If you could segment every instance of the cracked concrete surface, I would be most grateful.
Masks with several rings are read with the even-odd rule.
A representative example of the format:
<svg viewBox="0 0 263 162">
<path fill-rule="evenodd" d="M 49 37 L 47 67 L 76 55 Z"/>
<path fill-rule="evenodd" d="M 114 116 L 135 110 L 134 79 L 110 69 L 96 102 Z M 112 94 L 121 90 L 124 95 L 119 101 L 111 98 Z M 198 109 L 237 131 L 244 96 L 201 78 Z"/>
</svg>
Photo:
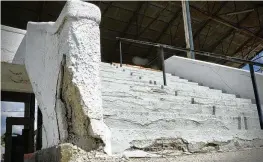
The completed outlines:
<svg viewBox="0 0 263 162">
<path fill-rule="evenodd" d="M 43 135 L 44 139 L 43 143 L 45 148 L 53 146 L 63 142 L 71 142 L 88 151 L 96 149 L 105 151 L 109 154 L 111 153 L 110 142 L 110 131 L 103 121 L 101 93 L 101 88 L 99 72 L 100 60 L 100 34 L 99 29 L 100 17 L 100 10 L 94 5 L 80 1 L 68 1 L 65 5 L 59 17 L 56 22 L 40 23 L 28 22 L 26 39 L 27 43 L 26 50 L 26 58 L 25 62 L 28 73 L 41 110 L 43 114 L 43 124 L 46 130 Z"/>
<path fill-rule="evenodd" d="M 125 155 L 121 156 L 108 156 L 95 151 L 87 152 L 71 144 L 65 143 L 51 148 L 45 149 L 35 153 L 32 158 L 25 162 L 34 162 L 39 160 L 40 158 L 42 162 L 81 162 L 85 161 L 94 162 L 175 162 L 173 161 L 180 162 L 212 162 L 210 161 L 219 162 L 226 162 L 224 161 L 233 162 L 258 162 L 262 160 L 263 156 L 263 148 L 253 149 L 247 149 L 236 151 L 222 152 L 200 153 L 192 153 L 184 154 L 180 156 L 156 156 L 148 157 L 144 155 L 151 155 L 149 154 L 145 154 L 139 151 L 135 151 Z M 212 148 L 217 146 L 213 144 L 208 145 Z M 138 155 L 132 157 L 134 158 L 129 158 L 129 155 Z M 181 141 L 180 140 L 176 143 L 180 145 Z M 184 148 L 179 148 L 182 149 Z"/>
<path fill-rule="evenodd" d="M 198 153 L 234 151 L 246 148 L 263 148 L 262 134 L 255 111 L 255 107 L 249 99 L 241 99 L 232 94 L 226 94 L 219 90 L 209 88 L 172 75 L 167 75 L 168 86 L 162 86 L 162 73 L 128 66 L 118 67 L 100 62 L 100 33 L 99 29 L 100 15 L 98 8 L 91 4 L 79 1 L 68 1 L 58 19 L 55 23 L 28 23 L 26 67 L 44 118 L 44 148 L 54 146 L 60 143 L 69 142 L 68 149 L 78 150 L 83 149 L 83 154 L 72 159 L 72 152 L 66 149 L 65 155 L 70 155 L 63 161 L 85 161 L 86 151 L 103 151 L 110 155 L 112 151 L 115 155 L 129 157 L 159 157 Z"/>
<path fill-rule="evenodd" d="M 259 148 L 263 147 L 263 133 L 260 129 L 258 119 L 256 106 L 248 99 L 238 98 L 234 95 L 224 93 L 220 90 L 211 89 L 186 80 L 182 80 L 175 76 L 169 76 L 168 86 L 161 87 L 162 83 L 154 84 L 150 84 L 149 80 L 155 81 L 159 76 L 159 72 L 154 72 L 125 66 L 117 68 L 113 65 L 101 63 L 102 91 L 105 123 L 110 127 L 112 134 L 112 150 L 114 154 L 129 157 L 156 157 L 173 156 L 197 153 L 220 152 L 224 152 L 240 150 L 247 148 Z M 133 75 L 129 75 L 132 71 Z"/>
</svg>

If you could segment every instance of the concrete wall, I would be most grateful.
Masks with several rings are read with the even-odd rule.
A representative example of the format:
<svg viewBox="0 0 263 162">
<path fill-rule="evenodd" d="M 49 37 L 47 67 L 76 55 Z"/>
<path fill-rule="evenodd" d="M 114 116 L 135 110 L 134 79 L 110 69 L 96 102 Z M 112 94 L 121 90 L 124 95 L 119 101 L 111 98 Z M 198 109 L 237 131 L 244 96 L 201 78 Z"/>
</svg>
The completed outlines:
<svg viewBox="0 0 263 162">
<path fill-rule="evenodd" d="M 5 91 L 22 92 L 31 93 L 33 92 L 31 84 L 29 79 L 24 65 L 14 64 L 5 62 L 1 62 L 1 90 Z"/>
<path fill-rule="evenodd" d="M 43 123 L 44 127 L 43 144 L 44 148 L 53 146 L 63 142 L 70 142 L 86 150 L 97 149 L 103 147 L 104 151 L 110 154 L 110 135 L 108 127 L 104 124 L 103 119 L 100 78 L 99 73 L 99 68 L 101 60 L 100 49 L 100 34 L 99 30 L 100 16 L 100 10 L 94 5 L 80 1 L 68 1 L 65 5 L 59 17 L 56 22 L 40 23 L 29 22 L 27 27 L 26 44 L 26 50 L 25 65 L 35 94 L 41 110 L 43 114 Z"/>
<path fill-rule="evenodd" d="M 243 98 L 254 99 L 254 93 L 252 85 L 251 77 L 249 72 L 245 70 L 233 68 L 221 65 L 200 61 L 176 56 L 172 56 L 165 61 L 166 72 L 176 75 L 195 82 L 201 83 L 206 86 L 213 87 L 213 88 L 226 91 L 228 93 L 239 95 Z M 263 103 L 263 75 L 257 73 L 256 76 L 258 89 L 261 100 L 261 103 Z"/>
<path fill-rule="evenodd" d="M 26 47 L 25 38 L 26 31 L 24 30 L 19 29 L 1 25 L 1 90 L 8 91 L 22 92 L 33 93 L 30 81 L 28 77 L 27 72 L 24 65 L 25 47 Z"/>
<path fill-rule="evenodd" d="M 5 62 L 17 64 L 24 64 L 25 45 L 25 38 L 26 31 L 24 30 L 19 29 L 2 25 L 1 26 L 1 62 Z"/>
</svg>

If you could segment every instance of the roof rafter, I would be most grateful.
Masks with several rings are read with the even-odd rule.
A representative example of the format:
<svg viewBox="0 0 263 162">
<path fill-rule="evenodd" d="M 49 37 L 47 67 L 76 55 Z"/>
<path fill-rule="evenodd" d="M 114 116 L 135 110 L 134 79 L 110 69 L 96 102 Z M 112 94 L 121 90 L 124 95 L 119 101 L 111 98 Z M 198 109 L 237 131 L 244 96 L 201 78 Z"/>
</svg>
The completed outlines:
<svg viewBox="0 0 263 162">
<path fill-rule="evenodd" d="M 232 55 L 232 56 L 240 52 L 245 45 L 249 43 L 249 42 L 253 40 L 253 37 L 251 37 L 243 43 Z M 259 29 L 261 30 L 258 30 L 256 34 L 260 34 L 263 30 L 263 29 Z"/>
<path fill-rule="evenodd" d="M 231 37 L 231 35 L 235 30 L 236 29 L 231 29 L 223 35 L 219 40 L 209 47 L 208 51 L 213 51 L 211 52 L 215 51 L 215 50 L 219 44 L 223 42 L 223 40 L 227 39 L 230 35 Z M 238 27 L 239 25 L 240 24 L 248 18 L 251 13 L 250 13 L 246 14 L 246 15 L 243 19 L 238 22 Z"/>
<path fill-rule="evenodd" d="M 238 49 L 232 54 L 229 56 L 236 56 L 234 55 L 239 56 L 237 55 L 240 51 L 244 50 L 243 49 L 246 45 L 247 44 L 255 38 L 253 37 L 251 37 L 245 41 L 242 45 L 240 45 Z M 258 30 L 259 31 L 255 34 L 260 34 L 263 30 L 263 29 L 262 29 Z M 228 61 L 224 61 L 224 62 L 221 63 L 224 64 Z"/>
<path fill-rule="evenodd" d="M 113 2 L 109 2 L 108 6 L 107 4 L 106 10 L 105 8 L 104 11 L 102 13 L 102 18 L 104 16 L 111 6 Z"/>
<path fill-rule="evenodd" d="M 162 9 L 158 12 L 156 17 L 149 23 L 148 24 L 141 32 L 140 31 L 138 35 L 136 35 L 135 39 L 137 39 L 148 29 L 149 29 L 150 26 L 159 18 L 161 14 L 168 6 L 168 3 L 165 7 L 165 8 Z M 129 50 L 130 46 L 134 43 L 130 43 L 128 47 Z"/>
<path fill-rule="evenodd" d="M 206 23 L 202 23 L 204 24 L 198 29 L 197 30 L 194 34 L 193 38 L 195 41 L 196 38 L 202 31 L 207 25 L 210 21 L 211 21 L 213 20 L 209 19 L 204 22 Z M 213 16 L 218 14 L 221 10 L 227 3 L 229 1 L 225 1 L 223 2 L 222 2 L 220 7 L 212 14 Z"/>
<path fill-rule="evenodd" d="M 258 52 L 253 56 L 247 59 L 250 60 L 252 59 L 263 51 L 263 47 L 260 51 L 259 49 L 259 52 Z M 241 65 L 237 67 L 239 68 L 241 68 L 246 64 L 240 64 Z M 254 59 L 254 61 L 255 61 L 255 60 Z"/>
<path fill-rule="evenodd" d="M 176 19 L 182 14 L 182 10 L 180 9 L 179 9 L 170 20 L 168 24 L 164 27 L 162 31 L 159 35 L 155 40 L 154 42 L 159 42 L 163 35 L 163 33 L 164 33 L 168 30 L 171 25 L 172 24 L 173 24 Z M 147 52 L 146 56 L 145 54 L 144 57 L 147 56 L 152 52 L 153 48 L 152 46 Z"/>
<path fill-rule="evenodd" d="M 212 20 L 224 25 L 232 28 L 246 35 L 247 35 L 257 38 L 261 40 L 263 40 L 263 38 L 259 36 L 258 36 L 254 33 L 249 30 L 245 29 L 246 28 L 239 27 L 236 25 L 223 19 L 219 17 L 207 14 L 206 12 L 201 10 L 198 8 L 194 6 L 190 5 L 190 7 L 194 9 L 205 16 Z"/>
<path fill-rule="evenodd" d="M 145 3 L 147 2 L 145 1 L 140 1 L 140 3 L 139 1 L 136 9 L 133 13 L 130 19 L 129 19 L 128 23 L 125 27 L 123 31 L 120 33 L 120 37 L 124 37 L 126 33 L 130 27 L 133 22 L 135 21 L 137 16 L 138 16 L 137 14 Z M 112 49 L 113 51 L 117 49 L 118 43 L 118 42 L 117 40 L 113 49 Z"/>
<path fill-rule="evenodd" d="M 132 23 L 136 20 L 137 14 L 140 10 L 142 7 L 146 2 L 144 2 L 140 1 L 139 3 L 138 1 L 138 5 L 136 9 L 133 13 L 133 14 L 129 20 L 128 24 L 126 26 L 122 32 L 121 31 L 120 37 L 126 36 L 125 35 L 126 33 L 130 27 Z"/>
</svg>

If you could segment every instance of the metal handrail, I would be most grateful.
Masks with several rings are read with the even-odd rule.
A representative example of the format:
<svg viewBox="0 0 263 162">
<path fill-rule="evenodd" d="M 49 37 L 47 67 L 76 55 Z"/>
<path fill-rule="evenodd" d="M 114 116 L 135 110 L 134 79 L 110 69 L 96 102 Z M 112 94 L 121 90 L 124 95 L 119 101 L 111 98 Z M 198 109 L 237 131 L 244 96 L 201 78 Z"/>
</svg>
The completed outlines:
<svg viewBox="0 0 263 162">
<path fill-rule="evenodd" d="M 237 63 L 245 63 L 254 65 L 263 67 L 263 64 L 261 63 L 248 60 L 242 59 L 236 57 L 232 57 L 219 54 L 210 52 L 201 51 L 195 50 L 191 50 L 187 48 L 176 47 L 169 45 L 157 43 L 155 43 L 144 41 L 135 40 L 131 39 L 117 37 L 115 38 L 121 42 L 122 41 L 123 41 L 140 44 L 152 46 L 156 47 L 160 47 L 162 46 L 164 48 L 178 51 L 185 52 L 194 52 L 196 54 L 205 56 L 212 57 L 229 61 Z"/>
<path fill-rule="evenodd" d="M 164 61 L 164 54 L 163 50 L 164 48 L 172 50 L 180 51 L 185 52 L 194 52 L 195 54 L 209 57 L 216 58 L 232 62 L 239 63 L 244 64 L 242 63 L 249 64 L 251 78 L 254 92 L 257 109 L 259 117 L 260 125 L 261 129 L 263 129 L 263 122 L 262 113 L 261 104 L 257 88 L 256 78 L 255 77 L 253 64 L 254 65 L 262 67 L 263 67 L 263 64 L 261 63 L 248 60 L 242 59 L 236 57 L 232 57 L 214 53 L 210 52 L 201 51 L 188 49 L 189 48 L 174 47 L 174 46 L 157 43 L 150 42 L 137 40 L 130 39 L 117 37 L 115 38 L 119 41 L 120 55 L 120 65 L 122 68 L 122 48 L 121 43 L 122 41 L 139 44 L 157 47 L 158 48 L 160 49 L 160 54 L 162 63 L 163 81 L 165 86 L 167 85 L 166 78 L 165 68 Z"/>
</svg>

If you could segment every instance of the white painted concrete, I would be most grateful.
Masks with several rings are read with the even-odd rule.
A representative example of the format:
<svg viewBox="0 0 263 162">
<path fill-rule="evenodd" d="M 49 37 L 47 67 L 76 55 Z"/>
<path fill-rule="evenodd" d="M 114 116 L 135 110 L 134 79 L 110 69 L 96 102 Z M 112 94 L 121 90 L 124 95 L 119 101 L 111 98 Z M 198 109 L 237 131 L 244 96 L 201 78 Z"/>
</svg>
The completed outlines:
<svg viewBox="0 0 263 162">
<path fill-rule="evenodd" d="M 235 95 L 222 93 L 222 90 L 214 90 L 175 76 L 167 75 L 168 86 L 162 86 L 162 73 L 154 71 L 125 66 L 121 68 L 100 62 L 100 35 L 99 31 L 100 15 L 99 9 L 93 5 L 79 1 L 68 1 L 57 21 L 48 23 L 29 23 L 26 38 L 26 53 L 22 48 L 20 53 L 25 53 L 25 65 L 35 94 L 43 114 L 43 144 L 44 148 L 50 147 L 62 142 L 71 142 L 86 150 L 97 148 L 97 143 L 103 142 L 104 151 L 108 153 L 127 153 L 138 150 L 145 150 L 140 152 L 146 156 L 155 156 L 165 152 L 169 155 L 174 155 L 179 153 L 221 151 L 226 151 L 249 147 L 262 147 L 263 143 L 255 106 L 250 100 L 236 98 Z M 23 61 L 23 55 L 18 55 L 17 60 Z M 172 147 L 171 151 L 164 146 Z M 215 69 L 221 71 L 222 67 Z M 62 61 L 64 55 L 66 60 Z"/>
<path fill-rule="evenodd" d="M 140 156 L 169 156 L 180 155 L 184 153 L 237 150 L 245 148 L 262 147 L 263 141 L 258 118 L 257 110 L 255 104 L 252 104 L 250 99 L 238 98 L 235 95 L 224 93 L 220 90 L 210 89 L 209 87 L 201 86 L 196 83 L 167 74 L 168 86 L 163 86 L 161 79 L 162 73 L 158 71 L 148 70 L 127 66 L 120 67 L 116 64 L 112 65 L 101 62 L 102 94 L 104 113 L 104 121 L 110 127 L 112 134 L 112 153 L 135 157 Z"/>
<path fill-rule="evenodd" d="M 101 90 L 100 77 L 99 73 L 100 69 L 100 33 L 99 29 L 100 17 L 100 9 L 94 5 L 80 1 L 68 1 L 65 5 L 59 17 L 56 22 L 42 23 L 37 23 L 29 22 L 27 27 L 26 44 L 26 53 L 25 64 L 37 99 L 43 114 L 44 134 L 46 141 L 43 141 L 44 148 L 56 145 L 60 142 L 67 141 L 71 142 L 87 150 L 95 149 L 100 142 L 96 139 L 100 139 L 104 144 L 104 151 L 111 154 L 110 137 L 110 133 L 108 128 L 103 121 Z M 65 64 L 61 61 L 65 55 Z M 63 125 L 65 121 L 69 125 Z M 62 72 L 62 63 L 64 67 Z M 62 86 L 62 91 L 59 90 Z"/>
<path fill-rule="evenodd" d="M 203 85 L 226 91 L 227 92 L 233 94 L 239 95 L 244 98 L 254 99 L 254 93 L 250 76 L 249 72 L 245 70 L 233 68 L 221 65 L 195 60 L 190 59 L 176 56 L 173 56 L 165 60 L 165 64 L 166 72 L 176 75 L 195 82 L 202 83 Z M 263 103 L 263 75 L 256 72 L 257 85 L 261 103 Z"/>
<path fill-rule="evenodd" d="M 24 30 L 19 29 L 2 25 L 1 26 L 1 62 L 6 62 L 16 64 L 24 64 L 25 48 L 25 38 L 26 31 Z"/>
<path fill-rule="evenodd" d="M 26 54 L 25 63 L 28 74 L 32 84 L 33 89 L 43 115 L 43 136 L 46 141 L 43 141 L 43 147 L 45 148 L 53 146 L 59 143 L 59 138 L 57 121 L 55 109 L 57 84 L 58 76 L 60 68 L 61 56 L 57 53 L 58 47 L 58 39 L 57 35 L 50 35 L 44 30 L 39 29 L 34 27 L 29 24 L 27 28 L 26 43 Z"/>
</svg>

